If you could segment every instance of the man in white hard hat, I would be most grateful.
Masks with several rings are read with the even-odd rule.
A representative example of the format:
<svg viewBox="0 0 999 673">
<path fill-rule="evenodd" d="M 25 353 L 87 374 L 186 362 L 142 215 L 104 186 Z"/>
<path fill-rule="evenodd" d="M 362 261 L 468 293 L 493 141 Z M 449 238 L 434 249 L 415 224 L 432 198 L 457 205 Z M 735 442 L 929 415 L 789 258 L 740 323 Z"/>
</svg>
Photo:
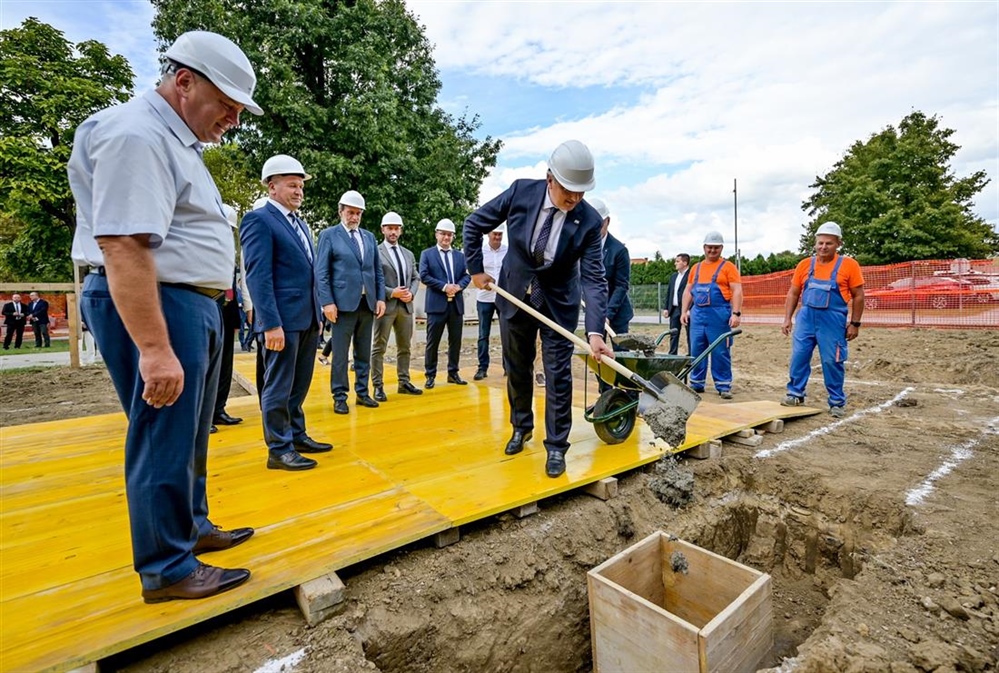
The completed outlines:
<svg viewBox="0 0 999 673">
<path fill-rule="evenodd" d="M 601 245 L 602 218 L 593 207 L 583 201 L 584 193 L 595 188 L 593 156 L 583 143 L 571 139 L 557 147 L 550 157 L 545 180 L 519 180 L 464 220 L 464 243 L 469 265 L 476 287 L 483 288 L 498 280 L 499 286 L 572 332 L 577 328 L 581 299 L 586 302 L 585 324 L 591 350 L 597 358 L 614 356 L 603 338 L 607 301 L 607 286 L 604 276 Z M 541 334 L 546 391 L 545 422 L 546 474 L 554 479 L 564 473 L 572 420 L 572 343 L 502 297 L 497 298 L 513 433 L 504 450 L 507 455 L 519 454 L 533 435 L 533 370 L 537 334 Z M 498 279 L 492 277 L 483 270 L 482 238 L 506 220 L 509 248 Z"/>
<path fill-rule="evenodd" d="M 630 255 L 625 245 L 609 233 L 611 218 L 610 210 L 603 200 L 591 197 L 586 200 L 598 211 L 602 219 L 601 233 L 602 237 L 603 261 L 608 288 L 607 321 L 612 330 L 617 334 L 628 333 L 630 320 L 634 317 L 634 311 L 629 297 L 631 264 Z"/>
<path fill-rule="evenodd" d="M 837 254 L 842 241 L 842 229 L 834 222 L 825 222 L 817 228 L 815 240 L 815 255 L 800 262 L 796 268 L 786 299 L 782 333 L 786 336 L 792 333 L 792 320 L 801 298 L 801 307 L 794 322 L 787 394 L 781 403 L 784 407 L 804 404 L 807 385 L 811 372 L 811 361 L 814 350 L 818 347 L 831 415 L 837 418 L 845 416 L 846 395 L 844 391 L 845 365 L 848 354 L 848 343 L 858 336 L 864 309 L 864 280 L 860 266 L 855 259 Z"/>
<path fill-rule="evenodd" d="M 317 461 L 301 454 L 329 452 L 333 445 L 312 439 L 307 433 L 303 404 L 312 380 L 320 319 L 320 306 L 314 272 L 317 256 L 311 232 L 300 214 L 306 181 L 311 178 L 299 161 L 283 153 L 269 158 L 262 167 L 261 182 L 268 190 L 268 203 L 244 215 L 240 230 L 240 237 L 246 273 L 246 284 L 253 301 L 253 327 L 257 342 L 257 381 L 264 438 L 268 450 L 267 469 L 299 471 L 316 468 Z"/>
<path fill-rule="evenodd" d="M 425 308 L 426 314 L 425 389 L 435 388 L 438 362 L 438 348 L 446 327 L 448 334 L 447 382 L 459 385 L 468 385 L 460 376 L 459 363 L 464 314 L 463 291 L 471 281 L 462 252 L 451 247 L 456 232 L 454 224 L 449 218 L 439 220 L 435 228 L 436 245 L 421 252 L 419 275 L 426 288 Z"/>
<path fill-rule="evenodd" d="M 348 364 L 353 343 L 354 386 L 356 403 L 360 406 L 374 408 L 380 405 L 369 393 L 369 380 L 374 320 L 382 318 L 385 311 L 385 287 L 377 243 L 372 233 L 359 227 L 365 207 L 363 196 L 355 190 L 348 190 L 339 199 L 340 224 L 326 229 L 320 234 L 317 273 L 320 300 L 324 314 L 332 326 L 331 390 L 335 414 L 349 414 L 347 400 L 349 387 Z"/>
<path fill-rule="evenodd" d="M 157 89 L 91 116 L 77 128 L 68 170 L 78 215 L 72 253 L 76 264 L 90 268 L 83 285 L 81 312 L 101 351 L 129 422 L 125 443 L 125 478 L 134 561 L 146 602 L 204 598 L 238 586 L 250 578 L 249 570 L 212 567 L 201 562 L 195 555 L 236 546 L 253 536 L 252 527 L 223 531 L 209 521 L 206 493 L 207 448 L 220 366 L 222 325 L 218 302 L 231 283 L 236 249 L 219 193 L 201 158 L 203 143 L 219 142 L 226 131 L 238 125 L 241 111 L 262 114 L 252 97 L 256 80 L 251 64 L 237 45 L 219 34 L 196 31 L 183 34 L 166 50 L 166 68 Z"/>
<path fill-rule="evenodd" d="M 413 301 L 419 288 L 420 280 L 414 254 L 399 243 L 403 230 L 403 219 L 398 213 L 388 211 L 382 219 L 381 226 L 383 241 L 378 250 L 384 280 L 386 301 L 384 315 L 376 321 L 374 346 L 372 352 L 372 379 L 375 400 L 379 402 L 387 401 L 383 383 L 384 357 L 390 333 L 394 331 L 397 356 L 398 393 L 403 394 L 420 395 L 424 392 L 410 381 L 410 357 L 414 323 Z"/>
<path fill-rule="evenodd" d="M 477 347 L 478 367 L 473 380 L 483 380 L 487 375 L 490 362 L 489 347 L 492 321 L 496 311 L 496 291 L 480 288 L 477 291 L 478 335 Z M 488 234 L 486 245 L 482 246 L 483 266 L 485 273 L 494 278 L 498 278 L 508 249 L 507 245 L 503 242 L 503 237 L 506 231 L 506 225 L 504 224 Z"/>
<path fill-rule="evenodd" d="M 725 240 L 719 232 L 713 231 L 706 235 L 703 246 L 704 259 L 693 266 L 688 284 L 684 291 L 681 322 L 688 327 L 691 345 L 691 357 L 695 358 L 705 351 L 717 338 L 741 324 L 743 297 L 740 274 L 735 264 L 721 257 Z M 732 399 L 731 339 L 726 339 L 689 372 L 689 385 L 696 393 L 704 392 L 709 364 L 716 391 L 722 399 Z"/>
</svg>

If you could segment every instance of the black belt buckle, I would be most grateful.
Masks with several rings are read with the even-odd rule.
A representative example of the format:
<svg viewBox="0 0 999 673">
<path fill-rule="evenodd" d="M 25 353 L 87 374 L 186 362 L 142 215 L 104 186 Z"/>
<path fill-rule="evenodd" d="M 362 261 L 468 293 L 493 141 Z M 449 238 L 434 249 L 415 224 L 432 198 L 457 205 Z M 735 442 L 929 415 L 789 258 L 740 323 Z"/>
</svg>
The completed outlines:
<svg viewBox="0 0 999 673">
<path fill-rule="evenodd" d="M 88 272 L 89 274 L 93 274 L 101 276 L 106 278 L 106 268 L 103 266 L 90 266 Z"/>
</svg>

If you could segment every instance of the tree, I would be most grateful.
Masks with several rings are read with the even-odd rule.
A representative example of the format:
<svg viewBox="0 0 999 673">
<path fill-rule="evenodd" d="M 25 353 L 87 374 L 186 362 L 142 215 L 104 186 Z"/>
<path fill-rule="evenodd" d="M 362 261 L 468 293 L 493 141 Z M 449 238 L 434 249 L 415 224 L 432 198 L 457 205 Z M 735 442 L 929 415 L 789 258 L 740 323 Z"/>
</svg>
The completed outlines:
<svg viewBox="0 0 999 673">
<path fill-rule="evenodd" d="M 923 259 L 984 258 L 999 251 L 999 237 L 990 225 L 972 213 L 973 199 L 989 182 L 984 170 L 958 180 L 948 164 L 960 147 L 949 140 L 955 130 L 940 128 L 938 117 L 915 111 L 904 118 L 897 129 L 889 126 L 865 142 L 856 141 L 831 171 L 809 186 L 816 191 L 801 206 L 811 218 L 801 239 L 801 253 L 811 253 L 815 230 L 822 222 L 835 221 L 844 228 L 844 250 L 854 255 L 864 264 L 881 264 Z"/>
<path fill-rule="evenodd" d="M 104 45 L 95 41 L 85 41 L 73 46 L 60 31 L 31 17 L 16 28 L 0 31 L 0 149 L 0 212 L 11 227 L 13 235 L 0 240 L 0 277 L 11 280 L 42 281 L 63 281 L 72 278 L 70 247 L 75 225 L 75 210 L 66 171 L 76 127 L 94 112 L 130 98 L 133 85 L 133 71 L 124 57 L 110 54 Z"/>
<path fill-rule="evenodd" d="M 459 222 L 474 208 L 480 183 L 494 163 L 501 143 L 488 138 L 480 142 L 473 136 L 479 125 L 477 117 L 452 117 L 435 105 L 441 86 L 433 61 L 431 46 L 402 0 L 227 0 L 151 0 L 157 11 L 152 27 L 164 47 L 183 31 L 204 28 L 227 35 L 243 47 L 259 76 L 254 98 L 264 110 L 262 118 L 245 115 L 235 137 L 256 168 L 271 154 L 286 153 L 299 159 L 314 179 L 308 183 L 305 211 L 316 228 L 338 222 L 337 201 L 344 191 L 357 188 L 366 198 L 367 208 L 363 224 L 376 231 L 382 215 L 392 209 L 405 219 L 407 245 L 417 248 L 432 245 L 434 224 L 443 216 Z"/>
<path fill-rule="evenodd" d="M 203 154 L 204 162 L 215 182 L 224 203 L 231 205 L 241 214 L 250 210 L 254 201 L 261 196 L 266 195 L 266 191 L 260 184 L 259 173 L 251 170 L 248 159 L 240 147 L 232 142 L 206 148 Z"/>
</svg>

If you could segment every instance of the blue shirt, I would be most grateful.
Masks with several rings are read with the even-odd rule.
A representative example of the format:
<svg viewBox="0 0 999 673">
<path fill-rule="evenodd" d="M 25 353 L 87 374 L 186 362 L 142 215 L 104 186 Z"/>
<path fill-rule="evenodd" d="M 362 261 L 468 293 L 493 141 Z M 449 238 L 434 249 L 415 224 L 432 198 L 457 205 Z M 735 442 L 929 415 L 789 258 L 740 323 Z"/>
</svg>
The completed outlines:
<svg viewBox="0 0 999 673">
<path fill-rule="evenodd" d="M 71 253 L 76 264 L 102 267 L 104 260 L 95 236 L 149 235 L 158 281 L 181 283 L 224 290 L 231 286 L 235 252 L 232 230 L 226 219 L 221 196 L 201 157 L 202 146 L 193 132 L 159 93 L 151 91 L 126 103 L 97 112 L 78 127 L 68 168 L 70 185 L 77 205 L 77 226 Z"/>
</svg>

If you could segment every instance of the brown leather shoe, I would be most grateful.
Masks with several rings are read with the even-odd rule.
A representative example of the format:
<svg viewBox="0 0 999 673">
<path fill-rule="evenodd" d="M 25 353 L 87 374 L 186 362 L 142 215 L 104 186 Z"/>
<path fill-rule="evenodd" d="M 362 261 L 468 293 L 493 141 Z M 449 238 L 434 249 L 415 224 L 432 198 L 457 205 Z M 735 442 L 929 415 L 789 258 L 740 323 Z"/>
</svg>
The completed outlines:
<svg viewBox="0 0 999 673">
<path fill-rule="evenodd" d="M 223 530 L 216 525 L 213 531 L 199 538 L 193 550 L 195 554 L 203 553 L 227 549 L 239 545 L 254 535 L 254 529 L 249 527 L 239 528 L 228 531 Z"/>
<path fill-rule="evenodd" d="M 250 571 L 246 569 L 225 569 L 200 563 L 185 579 L 166 587 L 151 590 L 143 589 L 142 594 L 143 600 L 147 603 L 156 603 L 174 600 L 188 600 L 204 598 L 233 589 L 247 581 L 250 577 Z"/>
</svg>

